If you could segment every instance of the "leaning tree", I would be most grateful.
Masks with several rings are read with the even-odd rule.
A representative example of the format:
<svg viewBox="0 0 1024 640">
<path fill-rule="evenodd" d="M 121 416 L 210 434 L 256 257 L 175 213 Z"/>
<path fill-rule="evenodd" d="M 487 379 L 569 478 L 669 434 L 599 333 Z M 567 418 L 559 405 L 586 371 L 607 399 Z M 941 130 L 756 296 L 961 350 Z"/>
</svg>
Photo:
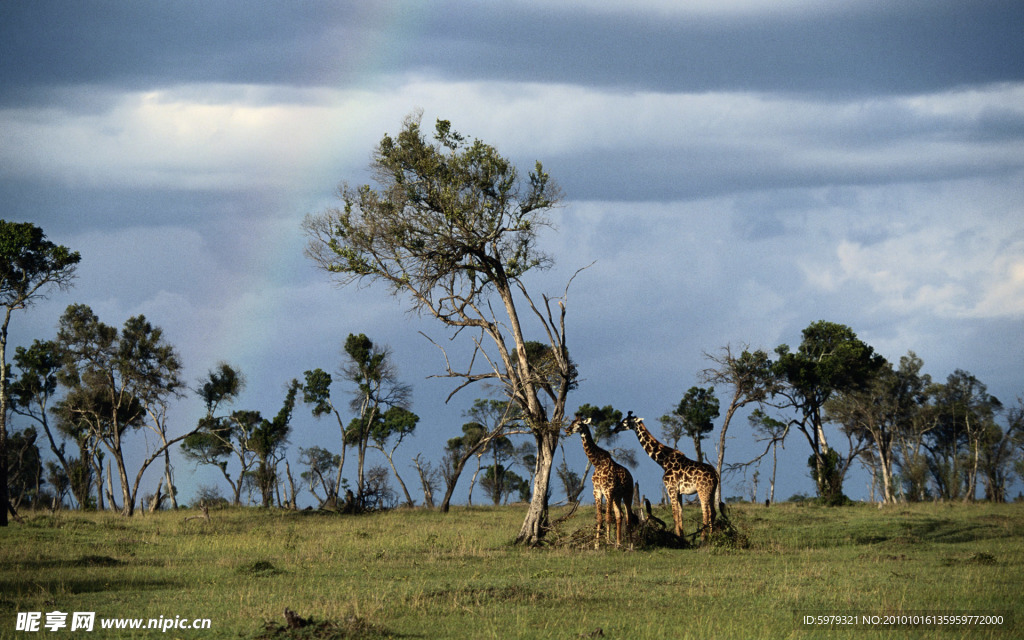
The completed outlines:
<svg viewBox="0 0 1024 640">
<path fill-rule="evenodd" d="M 564 299 L 533 299 L 522 279 L 528 272 L 549 268 L 553 260 L 537 248 L 537 232 L 551 224 L 546 213 L 560 201 L 560 192 L 539 163 L 525 177 L 493 147 L 475 139 L 471 142 L 451 128 L 450 122 L 438 119 L 432 141 L 421 132 L 419 115 L 407 117 L 398 136 L 385 135 L 377 146 L 370 165 L 377 185 L 342 186 L 339 194 L 344 206 L 305 219 L 304 227 L 308 237 L 307 255 L 342 284 L 383 281 L 395 295 L 407 297 L 414 311 L 428 314 L 473 342 L 472 355 L 464 367 L 454 364 L 445 354 L 445 376 L 462 380 L 450 394 L 479 381 L 495 381 L 522 411 L 523 419 L 537 442 L 537 456 L 530 507 L 515 541 L 530 544 L 541 541 L 548 523 L 548 485 L 566 402 L 575 375 L 566 348 Z M 534 320 L 533 336 L 542 336 L 548 349 L 543 371 L 536 371 L 529 355 L 526 320 Z"/>
</svg>

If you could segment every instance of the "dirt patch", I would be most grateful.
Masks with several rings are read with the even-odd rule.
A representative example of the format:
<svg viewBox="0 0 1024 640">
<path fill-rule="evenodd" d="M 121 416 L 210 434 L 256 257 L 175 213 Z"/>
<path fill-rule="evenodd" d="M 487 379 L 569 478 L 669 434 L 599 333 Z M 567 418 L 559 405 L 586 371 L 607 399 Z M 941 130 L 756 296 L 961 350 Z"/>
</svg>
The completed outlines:
<svg viewBox="0 0 1024 640">
<path fill-rule="evenodd" d="M 329 640 L 356 639 L 369 640 L 381 638 L 398 638 L 403 637 L 356 615 L 349 615 L 339 621 L 305 618 L 286 608 L 284 624 L 272 621 L 265 622 L 262 629 L 252 636 L 253 640 L 292 639 Z"/>
</svg>

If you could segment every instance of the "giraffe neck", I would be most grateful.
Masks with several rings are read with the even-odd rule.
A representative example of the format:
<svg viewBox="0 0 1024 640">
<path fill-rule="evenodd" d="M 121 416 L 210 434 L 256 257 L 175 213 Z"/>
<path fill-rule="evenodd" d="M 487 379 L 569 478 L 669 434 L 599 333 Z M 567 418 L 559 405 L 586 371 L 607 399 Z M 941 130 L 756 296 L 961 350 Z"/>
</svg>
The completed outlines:
<svg viewBox="0 0 1024 640">
<path fill-rule="evenodd" d="M 645 451 L 655 462 L 664 467 L 671 454 L 676 453 L 676 450 L 661 443 L 654 438 L 646 428 L 642 421 L 636 424 L 636 433 L 641 444 Z"/>
<path fill-rule="evenodd" d="M 585 453 L 590 461 L 595 467 L 606 460 L 609 456 L 608 452 L 599 447 L 594 440 L 588 426 L 582 425 L 580 432 Z"/>
</svg>

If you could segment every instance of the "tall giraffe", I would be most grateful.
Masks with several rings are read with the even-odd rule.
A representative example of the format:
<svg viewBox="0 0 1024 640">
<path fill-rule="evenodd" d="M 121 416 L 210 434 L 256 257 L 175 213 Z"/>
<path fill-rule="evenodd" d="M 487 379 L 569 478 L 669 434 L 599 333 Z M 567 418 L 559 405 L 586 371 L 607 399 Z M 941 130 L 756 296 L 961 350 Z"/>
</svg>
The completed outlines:
<svg viewBox="0 0 1024 640">
<path fill-rule="evenodd" d="M 626 418 L 616 427 L 615 431 L 630 430 L 634 431 L 646 453 L 664 469 L 663 482 L 671 503 L 677 536 L 682 536 L 682 509 L 679 494 L 698 494 L 702 510 L 702 540 L 707 540 L 708 533 L 712 532 L 716 516 L 714 500 L 719 477 L 714 467 L 707 463 L 691 460 L 679 451 L 657 441 L 646 428 L 642 419 L 634 416 L 630 411 Z"/>
<path fill-rule="evenodd" d="M 614 461 L 609 452 L 599 447 L 593 439 L 589 426 L 591 419 L 577 416 L 565 430 L 567 436 L 576 433 L 581 434 L 584 451 L 594 468 L 592 479 L 597 525 L 595 549 L 599 547 L 602 526 L 604 522 L 606 538 L 610 543 L 610 526 L 612 513 L 614 513 L 616 525 L 616 545 L 620 547 L 622 538 L 622 520 L 625 515 L 627 533 L 629 528 L 638 523 L 638 518 L 633 512 L 631 506 L 634 490 L 633 478 L 627 469 Z M 605 503 L 602 509 L 602 497 Z"/>
</svg>

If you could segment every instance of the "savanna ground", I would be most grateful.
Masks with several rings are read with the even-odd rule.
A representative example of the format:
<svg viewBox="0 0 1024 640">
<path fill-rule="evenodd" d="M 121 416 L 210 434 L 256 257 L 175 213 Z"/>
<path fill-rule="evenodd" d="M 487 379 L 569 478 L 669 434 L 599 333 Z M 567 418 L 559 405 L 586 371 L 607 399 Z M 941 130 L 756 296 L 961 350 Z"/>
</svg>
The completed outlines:
<svg viewBox="0 0 1024 640">
<path fill-rule="evenodd" d="M 728 638 L 1019 637 L 1024 611 L 1024 504 L 915 504 L 881 509 L 866 505 L 832 508 L 798 504 L 730 505 L 734 534 L 691 549 L 639 545 L 635 550 L 593 549 L 593 506 L 585 506 L 559 526 L 548 547 L 529 549 L 509 545 L 523 517 L 523 507 L 455 508 L 447 515 L 425 510 L 401 510 L 360 516 L 251 509 L 210 510 L 211 520 L 184 518 L 197 512 L 166 512 L 127 519 L 104 513 L 29 514 L 0 533 L 0 638 L 63 637 L 210 638 L 307 637 L 342 638 Z M 802 624 L 803 615 L 883 615 L 897 613 L 1003 615 L 1004 626 L 821 628 Z M 16 631 L 17 611 L 46 612 L 97 612 L 95 631 Z M 99 630 L 100 618 L 154 618 L 211 619 L 210 630 Z M 285 629 L 285 607 L 313 623 L 298 630 Z M 686 507 L 688 528 L 698 526 L 699 508 Z M 654 511 L 670 523 L 668 510 Z"/>
</svg>

